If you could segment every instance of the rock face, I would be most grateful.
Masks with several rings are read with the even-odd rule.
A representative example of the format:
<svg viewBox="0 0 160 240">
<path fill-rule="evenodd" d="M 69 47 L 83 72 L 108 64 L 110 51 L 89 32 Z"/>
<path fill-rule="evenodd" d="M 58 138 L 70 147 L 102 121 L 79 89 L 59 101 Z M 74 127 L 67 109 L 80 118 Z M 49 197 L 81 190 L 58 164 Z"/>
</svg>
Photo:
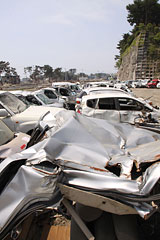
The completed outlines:
<svg viewBox="0 0 160 240">
<path fill-rule="evenodd" d="M 126 49 L 125 53 L 124 53 L 122 58 L 122 62 L 117 75 L 120 81 L 133 80 L 147 79 L 160 78 L 160 59 L 155 60 L 151 60 L 148 56 L 148 49 L 150 45 L 149 38 L 149 33 L 147 32 L 141 32 L 137 38 L 136 38 L 128 49 Z"/>
<path fill-rule="evenodd" d="M 131 80 L 135 80 L 135 76 L 137 60 L 138 46 L 134 45 L 136 46 L 131 46 L 130 51 L 126 54 L 123 56 L 122 63 L 118 72 L 118 79 L 121 81 Z"/>
</svg>

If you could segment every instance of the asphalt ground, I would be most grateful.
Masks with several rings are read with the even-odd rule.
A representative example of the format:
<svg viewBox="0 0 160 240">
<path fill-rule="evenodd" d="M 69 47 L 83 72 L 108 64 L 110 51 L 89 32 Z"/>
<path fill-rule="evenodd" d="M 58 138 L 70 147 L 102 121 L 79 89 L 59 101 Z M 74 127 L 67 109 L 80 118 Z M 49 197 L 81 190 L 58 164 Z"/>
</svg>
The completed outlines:
<svg viewBox="0 0 160 240">
<path fill-rule="evenodd" d="M 141 97 L 145 99 L 150 99 L 152 103 L 155 106 L 159 106 L 160 108 L 160 89 L 156 89 L 155 87 L 155 89 L 141 88 L 134 88 L 136 89 L 132 89 L 133 93 L 138 97 Z"/>
</svg>

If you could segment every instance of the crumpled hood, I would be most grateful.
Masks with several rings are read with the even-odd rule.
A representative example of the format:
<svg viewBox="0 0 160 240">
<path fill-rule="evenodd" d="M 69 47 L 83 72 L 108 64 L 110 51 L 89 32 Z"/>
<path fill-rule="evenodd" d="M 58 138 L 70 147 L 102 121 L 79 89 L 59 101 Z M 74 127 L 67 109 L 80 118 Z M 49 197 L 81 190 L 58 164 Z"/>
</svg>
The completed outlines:
<svg viewBox="0 0 160 240">
<path fill-rule="evenodd" d="M 53 127 L 50 130 L 50 137 L 27 149 L 6 159 L 0 165 L 0 175 L 6 171 L 10 163 L 18 163 L 25 159 L 26 163 L 22 165 L 14 176 L 3 190 L 0 199 L 0 211 L 1 215 L 0 224 L 0 230 L 3 230 L 8 223 L 20 212 L 27 206 L 34 201 L 39 202 L 44 201 L 49 204 L 50 199 L 54 199 L 54 193 L 58 186 L 57 183 L 69 186 L 79 190 L 85 190 L 86 193 L 90 192 L 113 199 L 119 203 L 122 203 L 134 209 L 136 213 L 145 218 L 156 211 L 156 205 L 153 201 L 160 198 L 158 193 L 157 196 L 152 190 L 157 183 L 160 177 L 160 134 L 135 127 L 128 124 L 119 123 L 115 124 L 103 120 L 85 117 L 72 111 L 60 111 L 49 124 Z"/>
</svg>

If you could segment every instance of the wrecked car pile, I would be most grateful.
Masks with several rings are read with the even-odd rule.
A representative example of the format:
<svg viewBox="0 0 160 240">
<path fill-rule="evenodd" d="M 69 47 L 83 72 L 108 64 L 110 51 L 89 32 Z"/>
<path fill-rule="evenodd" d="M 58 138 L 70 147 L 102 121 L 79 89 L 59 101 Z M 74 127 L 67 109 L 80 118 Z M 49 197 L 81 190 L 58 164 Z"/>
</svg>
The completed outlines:
<svg viewBox="0 0 160 240">
<path fill-rule="evenodd" d="M 67 198 L 85 205 L 100 209 L 107 212 L 120 215 L 135 215 L 139 218 L 142 225 L 145 225 L 145 220 L 153 217 L 158 214 L 160 196 L 159 192 L 160 162 L 160 134 L 131 126 L 130 124 L 115 123 L 111 123 L 101 119 L 91 118 L 86 117 L 71 111 L 61 111 L 53 117 L 49 116 L 47 120 L 42 122 L 43 126 L 47 124 L 49 130 L 47 133 L 49 137 L 22 152 L 11 156 L 2 161 L 0 165 L 0 181 L 4 182 L 1 186 L 0 209 L 1 216 L 0 221 L 0 239 L 4 239 L 15 234 L 20 234 L 19 227 L 26 218 L 32 214 L 40 211 L 44 213 L 48 210 L 58 207 L 63 198 Z M 151 237 L 157 235 L 156 229 L 157 225 L 150 223 L 148 230 Z M 142 239 L 146 239 L 144 231 Z M 12 166 L 12 173 L 9 172 Z"/>
</svg>

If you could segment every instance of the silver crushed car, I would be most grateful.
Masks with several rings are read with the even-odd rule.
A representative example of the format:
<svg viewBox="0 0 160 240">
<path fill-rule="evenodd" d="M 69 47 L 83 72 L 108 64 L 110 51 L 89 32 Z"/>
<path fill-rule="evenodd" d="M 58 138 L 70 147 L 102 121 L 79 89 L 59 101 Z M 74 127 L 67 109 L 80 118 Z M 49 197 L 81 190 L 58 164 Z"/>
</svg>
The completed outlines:
<svg viewBox="0 0 160 240">
<path fill-rule="evenodd" d="M 159 212 L 160 194 L 159 177 L 160 179 L 160 134 L 135 127 L 129 124 L 115 123 L 100 119 L 93 118 L 89 118 L 71 111 L 61 111 L 48 123 L 49 127 L 50 137 L 25 150 L 21 153 L 11 156 L 0 164 L 0 180 L 4 180 L 3 188 L 1 185 L 0 206 L 0 239 L 16 236 L 17 238 L 25 235 L 24 240 L 29 239 L 40 239 L 44 229 L 43 228 L 46 222 L 50 225 L 54 215 L 54 209 L 58 209 L 61 200 L 70 212 L 74 220 L 71 224 L 71 233 L 72 239 L 93 239 L 99 240 L 102 235 L 108 239 L 132 239 L 136 240 L 141 239 L 146 239 L 146 236 L 153 239 L 159 239 L 160 235 L 159 230 L 160 216 Z M 5 180 L 5 175 L 8 170 L 8 163 L 12 163 L 13 167 L 13 176 Z M 34 220 L 32 225 L 27 225 L 27 220 L 32 223 L 31 219 Z M 75 208 L 70 203 L 77 203 Z M 74 221 L 76 221 L 78 228 L 76 226 Z M 82 222 L 78 219 L 81 217 Z"/>
</svg>

